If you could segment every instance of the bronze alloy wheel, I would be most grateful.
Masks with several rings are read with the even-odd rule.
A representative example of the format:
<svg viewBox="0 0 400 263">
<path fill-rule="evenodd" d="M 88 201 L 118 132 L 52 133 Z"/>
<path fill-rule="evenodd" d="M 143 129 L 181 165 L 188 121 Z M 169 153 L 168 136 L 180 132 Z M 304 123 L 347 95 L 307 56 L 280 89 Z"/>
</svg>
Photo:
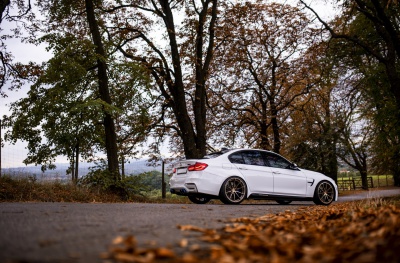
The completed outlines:
<svg viewBox="0 0 400 263">
<path fill-rule="evenodd" d="M 335 198 L 335 190 L 333 186 L 330 182 L 326 181 L 322 181 L 317 185 L 314 196 L 314 203 L 322 205 L 329 205 Z"/>
<path fill-rule="evenodd" d="M 230 177 L 223 183 L 220 194 L 220 198 L 223 203 L 228 204 L 238 204 L 242 202 L 246 197 L 246 184 L 242 178 L 238 177 Z"/>
</svg>

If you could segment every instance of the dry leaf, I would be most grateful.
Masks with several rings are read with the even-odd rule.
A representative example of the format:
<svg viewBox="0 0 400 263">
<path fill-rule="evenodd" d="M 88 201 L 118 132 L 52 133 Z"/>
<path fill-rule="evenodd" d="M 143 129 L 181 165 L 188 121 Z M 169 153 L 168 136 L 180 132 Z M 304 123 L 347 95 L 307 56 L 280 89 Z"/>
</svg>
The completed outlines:
<svg viewBox="0 0 400 263">
<path fill-rule="evenodd" d="M 157 258 L 171 258 L 175 257 L 175 253 L 171 250 L 166 248 L 159 248 L 155 250 L 155 254 Z"/>
<path fill-rule="evenodd" d="M 137 242 L 133 236 L 115 238 L 110 253 L 101 257 L 117 259 L 121 262 L 156 262 L 158 259 L 168 263 L 172 262 L 191 263 L 207 262 L 216 263 L 241 263 L 264 262 L 283 263 L 287 262 L 310 263 L 324 262 L 328 263 L 343 262 L 400 262 L 400 205 L 372 205 L 368 206 L 361 202 L 333 204 L 328 207 L 320 206 L 312 206 L 299 209 L 295 212 L 288 211 L 275 215 L 267 215 L 257 218 L 241 218 L 230 221 L 234 222 L 220 229 L 206 229 L 191 225 L 181 225 L 177 227 L 183 231 L 193 231 L 203 233 L 199 240 L 210 242 L 210 246 L 204 246 L 194 243 L 190 246 L 187 239 L 183 239 L 178 243 L 181 248 L 188 248 L 189 251 L 182 256 L 177 256 L 173 250 L 164 248 L 149 249 L 137 248 Z"/>
<path fill-rule="evenodd" d="M 183 239 L 179 242 L 179 246 L 183 248 L 188 246 L 188 242 L 189 243 L 187 239 Z"/>
</svg>

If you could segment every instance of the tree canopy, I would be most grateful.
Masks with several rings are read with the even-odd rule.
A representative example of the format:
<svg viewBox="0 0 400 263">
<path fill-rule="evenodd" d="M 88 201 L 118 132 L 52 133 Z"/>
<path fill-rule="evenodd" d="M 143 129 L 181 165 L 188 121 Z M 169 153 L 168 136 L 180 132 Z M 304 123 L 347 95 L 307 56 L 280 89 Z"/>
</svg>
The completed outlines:
<svg viewBox="0 0 400 263">
<path fill-rule="evenodd" d="M 150 149 L 155 156 L 159 153 L 158 143 L 169 137 L 171 153 L 188 158 L 202 158 L 208 151 L 222 147 L 252 147 L 265 149 L 284 154 L 306 168 L 312 168 L 336 179 L 339 163 L 344 163 L 360 172 L 365 178 L 367 171 L 388 172 L 394 174 L 396 185 L 400 185 L 400 92 L 400 60 L 399 1 L 377 0 L 347 0 L 336 3 L 339 11 L 333 21 L 325 21 L 303 0 L 298 6 L 260 1 L 192 0 L 150 1 L 44 0 L 36 2 L 34 8 L 40 11 L 40 16 L 21 17 L 29 36 L 26 40 L 36 44 L 45 43 L 54 57 L 42 65 L 20 65 L 12 76 L 3 66 L 3 81 L 6 74 L 17 83 L 22 80 L 30 80 L 31 86 L 27 97 L 11 105 L 12 114 L 5 119 L 11 128 L 6 138 L 13 142 L 20 139 L 28 142 L 29 156 L 24 160 L 50 169 L 57 155 L 67 155 L 73 169 L 79 161 L 79 156 L 87 160 L 95 160 L 99 152 L 105 152 L 108 170 L 117 180 L 124 160 L 138 154 L 138 146 L 147 141 L 148 135 L 156 138 Z M 12 65 L 10 56 L 3 61 L 3 65 Z M 26 4 L 20 7 L 23 14 L 27 9 Z M 2 1 L 0 7 L 8 6 L 9 2 Z"/>
</svg>

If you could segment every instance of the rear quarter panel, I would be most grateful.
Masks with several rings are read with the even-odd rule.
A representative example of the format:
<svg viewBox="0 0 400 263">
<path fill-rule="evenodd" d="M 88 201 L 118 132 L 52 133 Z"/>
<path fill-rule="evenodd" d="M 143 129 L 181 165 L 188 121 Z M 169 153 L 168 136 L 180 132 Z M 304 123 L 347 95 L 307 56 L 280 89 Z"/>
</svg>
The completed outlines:
<svg viewBox="0 0 400 263">
<path fill-rule="evenodd" d="M 240 173 L 231 163 L 225 162 L 220 162 L 208 161 L 208 167 L 203 171 L 195 176 L 191 177 L 189 180 L 196 184 L 199 192 L 213 195 L 218 196 L 222 185 L 226 179 L 233 176 L 237 176 L 242 177 Z"/>
</svg>

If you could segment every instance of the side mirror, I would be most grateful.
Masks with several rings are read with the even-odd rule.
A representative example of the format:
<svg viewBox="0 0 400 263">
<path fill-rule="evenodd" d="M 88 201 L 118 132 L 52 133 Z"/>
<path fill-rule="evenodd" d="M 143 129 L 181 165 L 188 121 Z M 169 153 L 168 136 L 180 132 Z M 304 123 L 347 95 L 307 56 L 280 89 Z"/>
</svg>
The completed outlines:
<svg viewBox="0 0 400 263">
<path fill-rule="evenodd" d="M 293 170 L 299 170 L 298 166 L 296 165 L 298 164 L 292 163 L 291 164 L 289 168 Z"/>
</svg>

